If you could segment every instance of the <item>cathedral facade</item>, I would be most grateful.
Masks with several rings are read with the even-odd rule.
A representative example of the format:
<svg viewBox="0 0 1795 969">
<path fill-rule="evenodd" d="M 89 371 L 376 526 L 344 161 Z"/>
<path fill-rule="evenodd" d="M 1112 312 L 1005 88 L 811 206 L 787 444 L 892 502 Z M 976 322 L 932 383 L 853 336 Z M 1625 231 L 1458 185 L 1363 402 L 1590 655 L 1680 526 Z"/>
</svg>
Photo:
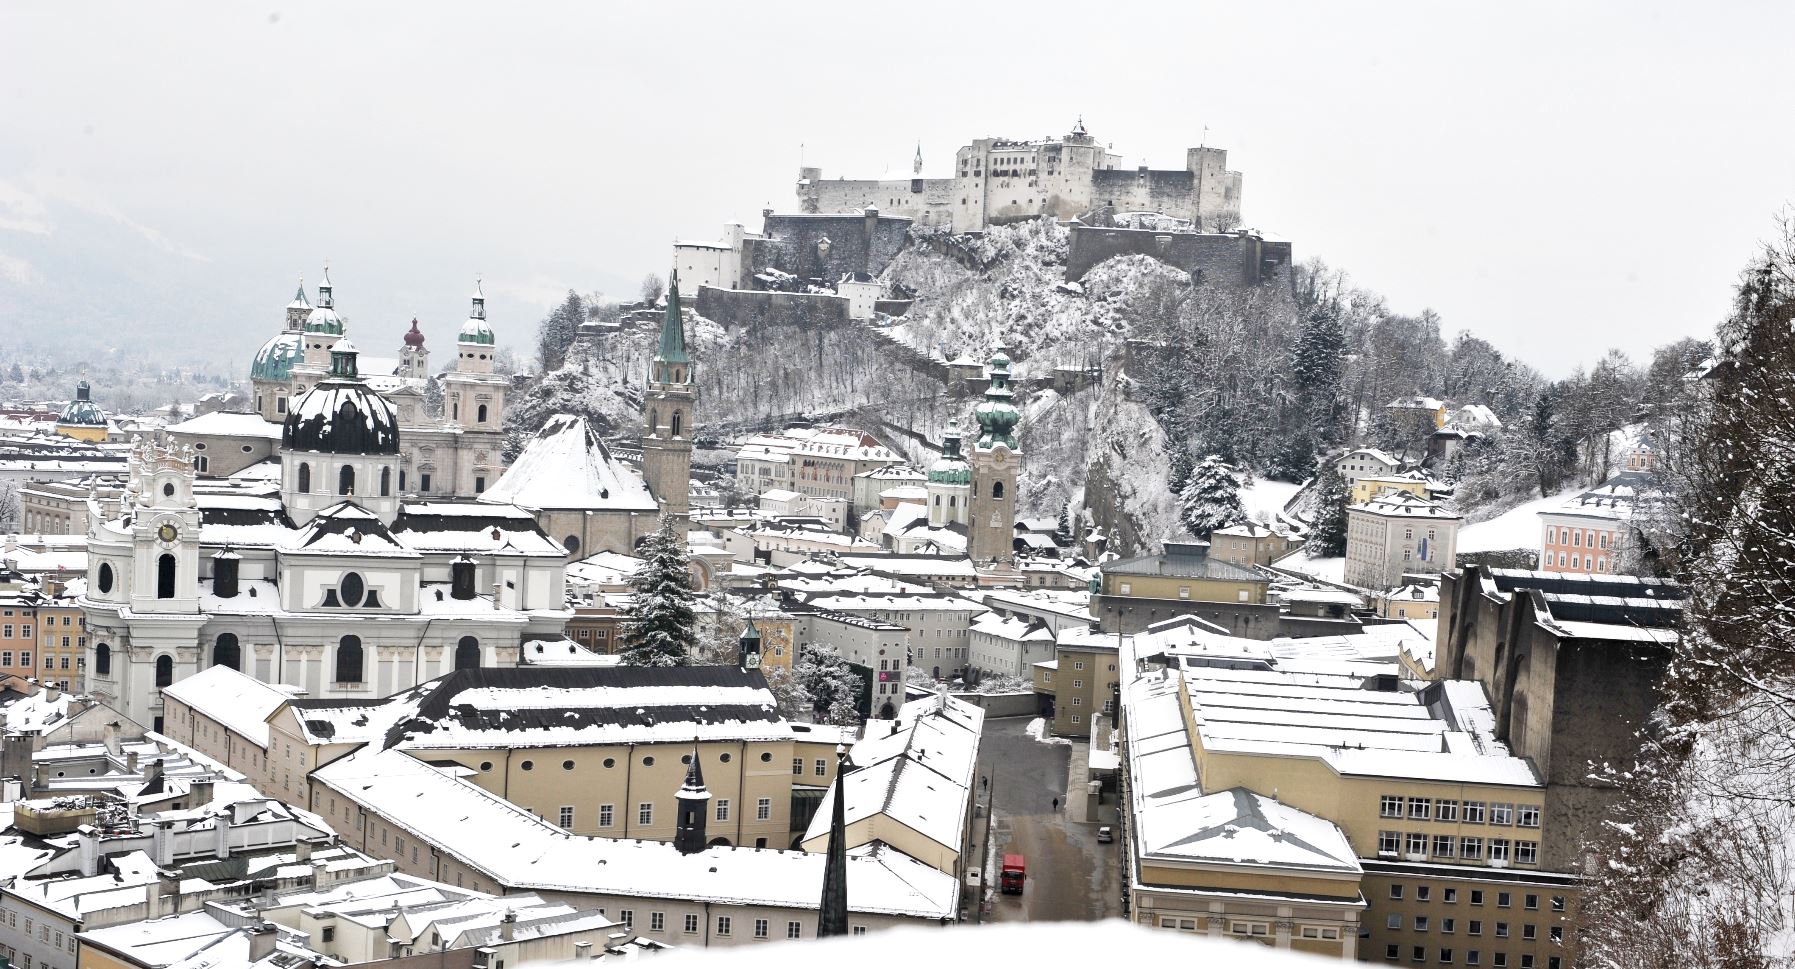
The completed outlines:
<svg viewBox="0 0 1795 969">
<path fill-rule="evenodd" d="M 399 405 L 359 374 L 357 350 L 338 332 L 308 329 L 288 386 L 306 385 L 282 406 L 279 497 L 195 491 L 194 452 L 183 446 L 141 441 L 133 450 L 120 513 L 110 517 L 90 500 L 88 589 L 80 601 L 90 633 L 86 662 L 86 686 L 140 723 L 161 729 L 161 689 L 211 666 L 226 665 L 268 683 L 292 685 L 313 699 L 381 698 L 458 668 L 516 665 L 522 642 L 561 636 L 565 625 L 564 548 L 544 534 L 531 513 L 514 505 L 405 496 L 408 447 Z M 483 393 L 490 407 L 504 398 L 482 377 L 480 328 L 471 320 L 459 343 L 474 359 L 456 366 L 468 379 L 448 383 L 450 396 L 460 392 L 461 418 L 477 426 Z"/>
<path fill-rule="evenodd" d="M 404 441 L 396 470 L 396 489 L 411 496 L 474 497 L 487 490 L 503 472 L 503 422 L 509 379 L 495 372 L 496 338 L 486 318 L 485 299 L 478 283 L 471 299 L 470 315 L 458 333 L 454 365 L 437 377 L 442 399 L 434 401 L 430 392 L 429 352 L 416 320 L 402 337 L 398 358 L 361 358 L 365 384 L 395 406 Z M 334 290 L 327 272 L 317 289 L 317 305 L 308 298 L 303 282 L 286 308 L 283 329 L 258 349 L 251 367 L 252 405 L 265 421 L 279 424 L 301 397 L 329 373 L 331 350 L 347 337 L 345 325 L 335 309 Z"/>
</svg>

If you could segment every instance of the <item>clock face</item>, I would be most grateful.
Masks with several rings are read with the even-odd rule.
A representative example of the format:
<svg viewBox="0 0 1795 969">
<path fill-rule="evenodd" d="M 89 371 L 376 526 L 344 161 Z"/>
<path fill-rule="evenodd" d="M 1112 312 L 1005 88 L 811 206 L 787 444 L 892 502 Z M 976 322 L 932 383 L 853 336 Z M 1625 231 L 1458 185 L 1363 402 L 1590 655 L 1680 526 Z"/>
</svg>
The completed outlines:
<svg viewBox="0 0 1795 969">
<path fill-rule="evenodd" d="M 178 531 L 172 523 L 164 522 L 158 529 L 157 535 L 160 540 L 166 543 L 172 543 L 178 538 Z"/>
<path fill-rule="evenodd" d="M 749 652 L 745 658 L 745 666 L 748 668 L 757 668 L 760 664 L 760 657 L 758 652 Z"/>
</svg>

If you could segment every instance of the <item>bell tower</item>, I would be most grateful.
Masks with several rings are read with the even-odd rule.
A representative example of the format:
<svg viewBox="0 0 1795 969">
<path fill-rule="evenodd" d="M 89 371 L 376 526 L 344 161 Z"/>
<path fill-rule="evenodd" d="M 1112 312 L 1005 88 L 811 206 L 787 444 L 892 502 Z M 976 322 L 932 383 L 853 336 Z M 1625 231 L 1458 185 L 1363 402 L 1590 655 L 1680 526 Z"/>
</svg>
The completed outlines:
<svg viewBox="0 0 1795 969">
<path fill-rule="evenodd" d="M 1013 556 L 1017 479 L 1024 456 L 1015 433 L 1021 417 L 1013 402 L 1009 357 L 999 347 L 987 367 L 989 385 L 984 398 L 975 411 L 980 433 L 971 453 L 971 505 L 969 519 L 969 553 L 976 566 L 1009 565 Z"/>
<path fill-rule="evenodd" d="M 644 480 L 659 503 L 663 514 L 684 521 L 688 513 L 693 424 L 697 393 L 694 368 L 686 347 L 676 270 L 668 285 L 667 306 L 656 354 L 651 363 L 646 404 L 646 433 L 642 440 Z"/>
<path fill-rule="evenodd" d="M 133 548 L 131 610 L 139 614 L 192 614 L 198 611 L 200 515 L 193 492 L 194 476 L 191 449 L 140 441 L 134 445 L 130 459 L 130 480 L 124 499 L 126 513 L 130 516 Z"/>
</svg>

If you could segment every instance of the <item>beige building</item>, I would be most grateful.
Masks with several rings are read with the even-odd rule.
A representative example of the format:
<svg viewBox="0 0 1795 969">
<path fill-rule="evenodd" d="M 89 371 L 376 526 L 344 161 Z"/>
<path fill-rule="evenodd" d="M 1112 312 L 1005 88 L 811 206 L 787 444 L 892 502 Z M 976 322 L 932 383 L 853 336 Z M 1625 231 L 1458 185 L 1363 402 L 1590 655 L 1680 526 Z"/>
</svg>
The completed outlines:
<svg viewBox="0 0 1795 969">
<path fill-rule="evenodd" d="M 1544 869 L 1541 844 L 1554 819 L 1545 813 L 1545 788 L 1530 762 L 1509 755 L 1491 734 L 1488 704 L 1478 683 L 1444 680 L 1414 693 L 1368 677 L 1351 666 L 1309 662 L 1281 668 L 1231 668 L 1173 655 L 1170 666 L 1136 673 L 1123 689 L 1124 748 L 1131 760 L 1125 781 L 1134 887 L 1137 919 L 1157 918 L 1168 879 L 1153 865 L 1168 831 L 1194 831 L 1230 812 L 1201 808 L 1201 800 L 1232 795 L 1239 856 L 1257 868 L 1193 876 L 1194 886 L 1225 897 L 1184 896 L 1178 929 L 1252 937 L 1234 923 L 1268 922 L 1265 943 L 1410 964 L 1556 969 L 1569 965 L 1566 937 L 1575 914 L 1578 879 Z M 1293 850 L 1327 844 L 1330 827 L 1350 846 L 1350 859 Z M 1257 820 L 1246 791 L 1293 814 Z"/>
<path fill-rule="evenodd" d="M 1091 612 L 1111 632 L 1136 632 L 1160 621 L 1183 615 L 1196 615 L 1242 637 L 1268 639 L 1277 634 L 1279 607 L 1267 602 L 1270 578 L 1212 555 L 1211 544 L 1198 541 L 1166 541 L 1163 553 L 1104 563 L 1097 592 L 1092 598 Z"/>
<path fill-rule="evenodd" d="M 1216 530 L 1210 534 L 1210 555 L 1218 560 L 1242 567 L 1258 565 L 1266 566 L 1304 543 L 1293 538 L 1287 533 L 1261 523 L 1248 521 Z"/>
<path fill-rule="evenodd" d="M 1376 594 L 1374 599 L 1377 615 L 1382 618 L 1402 620 L 1413 619 L 1428 620 L 1437 619 L 1441 595 L 1436 583 L 1408 583 L 1401 586 Z"/>
<path fill-rule="evenodd" d="M 1118 641 L 1128 638 L 1075 627 L 1064 630 L 1057 636 L 1054 666 L 1037 675 L 1038 682 L 1044 678 L 1051 687 L 1054 700 L 1053 733 L 1060 736 L 1089 736 L 1095 715 L 1099 714 L 1113 718 L 1119 677 Z"/>
<path fill-rule="evenodd" d="M 788 490 L 810 497 L 855 500 L 857 487 L 863 499 L 869 486 L 856 483 L 856 478 L 866 472 L 903 463 L 902 458 L 867 432 L 854 428 L 823 427 L 819 428 L 789 428 L 779 434 L 756 435 L 743 444 L 737 454 L 737 483 L 743 490 L 757 494 L 773 490 Z M 856 505 L 863 510 L 871 506 Z"/>
<path fill-rule="evenodd" d="M 1356 504 L 1367 502 L 1377 495 L 1395 491 L 1402 491 L 1425 499 L 1430 497 L 1430 481 L 1419 471 L 1402 474 L 1364 476 L 1352 482 L 1349 495 L 1349 503 Z"/>
<path fill-rule="evenodd" d="M 1404 491 L 1387 492 L 1347 509 L 1347 543 L 1344 582 L 1361 588 L 1382 590 L 1397 585 L 1405 573 L 1433 573 L 1451 569 L 1455 565 L 1457 532 L 1462 519 L 1436 503 Z"/>
</svg>

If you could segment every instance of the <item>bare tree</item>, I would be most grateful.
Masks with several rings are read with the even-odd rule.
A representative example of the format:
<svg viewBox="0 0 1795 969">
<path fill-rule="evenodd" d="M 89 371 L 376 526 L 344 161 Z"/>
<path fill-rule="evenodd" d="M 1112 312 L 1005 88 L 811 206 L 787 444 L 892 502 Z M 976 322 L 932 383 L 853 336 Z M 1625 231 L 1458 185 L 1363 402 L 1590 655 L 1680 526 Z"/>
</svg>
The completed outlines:
<svg viewBox="0 0 1795 969">
<path fill-rule="evenodd" d="M 652 272 L 644 276 L 641 285 L 641 298 L 643 302 L 651 305 L 658 302 L 665 291 L 665 283 L 659 275 Z"/>
</svg>

